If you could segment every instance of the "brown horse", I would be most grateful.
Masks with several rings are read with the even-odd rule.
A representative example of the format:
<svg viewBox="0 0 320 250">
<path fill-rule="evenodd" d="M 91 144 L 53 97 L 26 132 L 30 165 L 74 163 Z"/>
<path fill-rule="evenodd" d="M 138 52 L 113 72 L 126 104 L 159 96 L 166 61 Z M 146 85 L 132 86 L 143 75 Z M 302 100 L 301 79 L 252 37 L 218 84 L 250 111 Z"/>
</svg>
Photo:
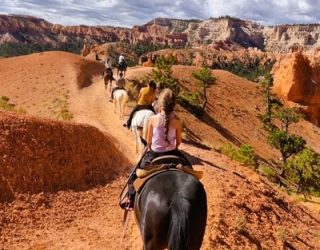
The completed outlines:
<svg viewBox="0 0 320 250">
<path fill-rule="evenodd" d="M 127 66 L 128 66 L 126 62 L 123 62 L 117 65 L 118 72 L 117 70 L 117 74 L 118 76 L 121 72 L 125 78 L 126 69 L 127 71 Z"/>
<path fill-rule="evenodd" d="M 148 180 L 141 192 L 136 195 L 135 205 L 134 209 L 136 220 L 139 226 L 141 234 L 143 240 L 144 250 L 161 250 L 165 249 L 174 250 L 199 250 L 202 244 L 204 234 L 206 225 L 207 213 L 207 203 L 205 190 L 200 182 L 196 178 L 189 174 L 174 170 L 161 173 Z"/>
<path fill-rule="evenodd" d="M 109 83 L 110 83 L 109 88 L 110 93 L 112 89 L 112 81 L 116 79 L 113 78 L 113 73 L 112 69 L 106 69 L 103 74 L 104 83 L 105 85 L 105 89 L 107 89 Z"/>
</svg>

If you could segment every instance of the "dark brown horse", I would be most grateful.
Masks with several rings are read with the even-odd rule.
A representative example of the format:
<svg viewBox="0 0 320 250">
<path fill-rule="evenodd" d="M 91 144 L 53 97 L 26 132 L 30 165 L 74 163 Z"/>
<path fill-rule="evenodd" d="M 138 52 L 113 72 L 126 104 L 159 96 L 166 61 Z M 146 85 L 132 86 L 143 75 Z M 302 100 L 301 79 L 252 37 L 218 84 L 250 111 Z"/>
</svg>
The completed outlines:
<svg viewBox="0 0 320 250">
<path fill-rule="evenodd" d="M 207 215 L 207 205 L 206 194 L 202 184 L 196 178 L 189 174 L 176 170 L 172 170 L 158 174 L 151 178 L 137 195 L 134 208 L 136 219 L 138 223 L 143 241 L 144 246 L 144 250 L 161 250 L 166 248 L 170 250 L 197 250 L 201 247 L 205 230 Z"/>
<path fill-rule="evenodd" d="M 117 65 L 117 69 L 118 69 L 117 73 L 118 77 L 121 72 L 125 78 L 125 75 L 127 68 L 128 65 L 127 64 L 124 60 L 123 62 Z"/>
<path fill-rule="evenodd" d="M 110 84 L 109 86 L 109 90 L 111 93 L 112 85 L 112 81 L 116 79 L 113 78 L 113 73 L 112 69 L 109 69 L 109 68 L 105 70 L 103 74 L 104 83 L 105 85 L 105 89 L 107 89 L 108 85 L 109 84 Z"/>
</svg>

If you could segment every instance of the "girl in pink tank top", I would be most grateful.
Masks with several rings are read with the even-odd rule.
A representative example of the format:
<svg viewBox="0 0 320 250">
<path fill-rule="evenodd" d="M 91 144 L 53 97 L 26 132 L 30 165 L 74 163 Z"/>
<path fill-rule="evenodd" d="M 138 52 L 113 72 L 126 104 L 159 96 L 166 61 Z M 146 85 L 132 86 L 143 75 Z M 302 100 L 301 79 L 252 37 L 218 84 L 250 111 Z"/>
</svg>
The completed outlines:
<svg viewBox="0 0 320 250">
<path fill-rule="evenodd" d="M 152 136 L 151 149 L 152 151 L 161 153 L 173 150 L 177 149 L 176 148 L 176 129 L 172 127 L 169 126 L 168 131 L 166 131 L 165 120 L 165 114 L 163 111 L 155 116 L 159 116 L 156 118 L 160 120 L 158 126 L 154 127 L 153 128 Z M 172 115 L 171 115 L 169 119 L 172 119 Z M 167 137 L 166 135 L 167 132 Z"/>
<path fill-rule="evenodd" d="M 178 156 L 183 159 L 186 165 L 191 166 L 191 165 L 184 155 L 178 150 L 178 148 L 182 141 L 181 132 L 181 125 L 180 121 L 173 113 L 174 108 L 175 104 L 175 97 L 173 93 L 170 89 L 164 89 L 160 94 L 158 101 L 159 109 L 160 113 L 149 118 L 147 132 L 147 143 L 148 151 L 144 155 L 139 164 L 139 168 L 143 168 L 148 165 L 150 165 L 153 159 L 160 156 L 169 155 L 173 155 Z M 135 191 L 133 187 L 133 183 L 136 178 L 136 174 L 132 174 L 129 178 L 128 183 L 128 200 L 122 203 L 121 206 L 125 209 L 132 209 L 135 195 Z"/>
</svg>

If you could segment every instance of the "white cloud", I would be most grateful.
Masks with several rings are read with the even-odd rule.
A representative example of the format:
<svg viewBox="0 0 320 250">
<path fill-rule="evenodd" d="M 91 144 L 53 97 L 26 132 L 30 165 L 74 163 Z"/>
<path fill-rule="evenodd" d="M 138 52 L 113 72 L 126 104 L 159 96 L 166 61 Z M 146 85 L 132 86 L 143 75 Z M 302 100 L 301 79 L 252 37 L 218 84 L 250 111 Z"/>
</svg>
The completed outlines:
<svg viewBox="0 0 320 250">
<path fill-rule="evenodd" d="M 162 17 L 181 18 L 185 19 L 192 18 L 197 18 L 204 19 L 210 17 L 216 17 L 224 15 L 228 15 L 246 19 L 252 19 L 266 24 L 320 22 L 320 0 L 231 0 L 227 1 L 223 0 L 90 0 L 92 1 L 83 0 L 1 0 L 0 13 L 7 14 L 17 14 L 32 15 L 46 19 L 51 22 L 72 25 L 78 24 L 99 25 L 107 25 L 130 26 L 138 24 L 142 24 L 156 17 Z"/>
</svg>

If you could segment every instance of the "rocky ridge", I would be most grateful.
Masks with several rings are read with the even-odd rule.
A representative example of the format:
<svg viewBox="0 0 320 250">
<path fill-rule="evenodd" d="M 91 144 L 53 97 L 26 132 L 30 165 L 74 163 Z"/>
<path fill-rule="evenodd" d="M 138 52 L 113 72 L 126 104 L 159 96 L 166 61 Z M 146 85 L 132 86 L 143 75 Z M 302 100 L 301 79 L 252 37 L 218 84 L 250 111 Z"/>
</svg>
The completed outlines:
<svg viewBox="0 0 320 250">
<path fill-rule="evenodd" d="M 265 50 L 275 52 L 287 52 L 297 47 L 301 47 L 305 50 L 309 50 L 320 46 L 320 24 L 264 26 L 252 21 L 238 19 L 229 17 L 213 18 L 205 20 L 183 20 L 164 18 L 157 18 L 143 25 L 138 25 L 131 28 L 133 29 L 107 26 L 87 26 L 83 25 L 75 26 L 65 26 L 50 23 L 42 19 L 27 16 L 14 16 L 0 15 L 0 43 L 15 42 L 28 43 L 49 44 L 55 46 L 65 43 L 83 42 L 96 43 L 117 42 L 122 41 L 135 44 L 148 42 L 158 44 L 165 44 L 171 46 L 191 46 L 196 47 L 208 44 L 214 46 L 218 43 L 224 42 L 228 42 L 237 47 L 255 47 Z"/>
<path fill-rule="evenodd" d="M 113 27 L 109 26 L 98 26 L 92 27 L 84 25 L 74 26 L 65 26 L 57 24 L 53 24 L 43 19 L 27 16 L 15 16 L 0 15 L 0 42 L 5 37 L 11 36 L 13 38 L 11 42 L 31 43 L 44 44 L 49 44 L 53 46 L 56 46 L 62 43 L 84 42 L 82 41 L 101 43 L 112 42 L 121 40 L 124 41 L 129 41 L 130 35 L 130 30 L 126 28 Z M 5 42 L 9 42 L 7 38 Z"/>
</svg>

